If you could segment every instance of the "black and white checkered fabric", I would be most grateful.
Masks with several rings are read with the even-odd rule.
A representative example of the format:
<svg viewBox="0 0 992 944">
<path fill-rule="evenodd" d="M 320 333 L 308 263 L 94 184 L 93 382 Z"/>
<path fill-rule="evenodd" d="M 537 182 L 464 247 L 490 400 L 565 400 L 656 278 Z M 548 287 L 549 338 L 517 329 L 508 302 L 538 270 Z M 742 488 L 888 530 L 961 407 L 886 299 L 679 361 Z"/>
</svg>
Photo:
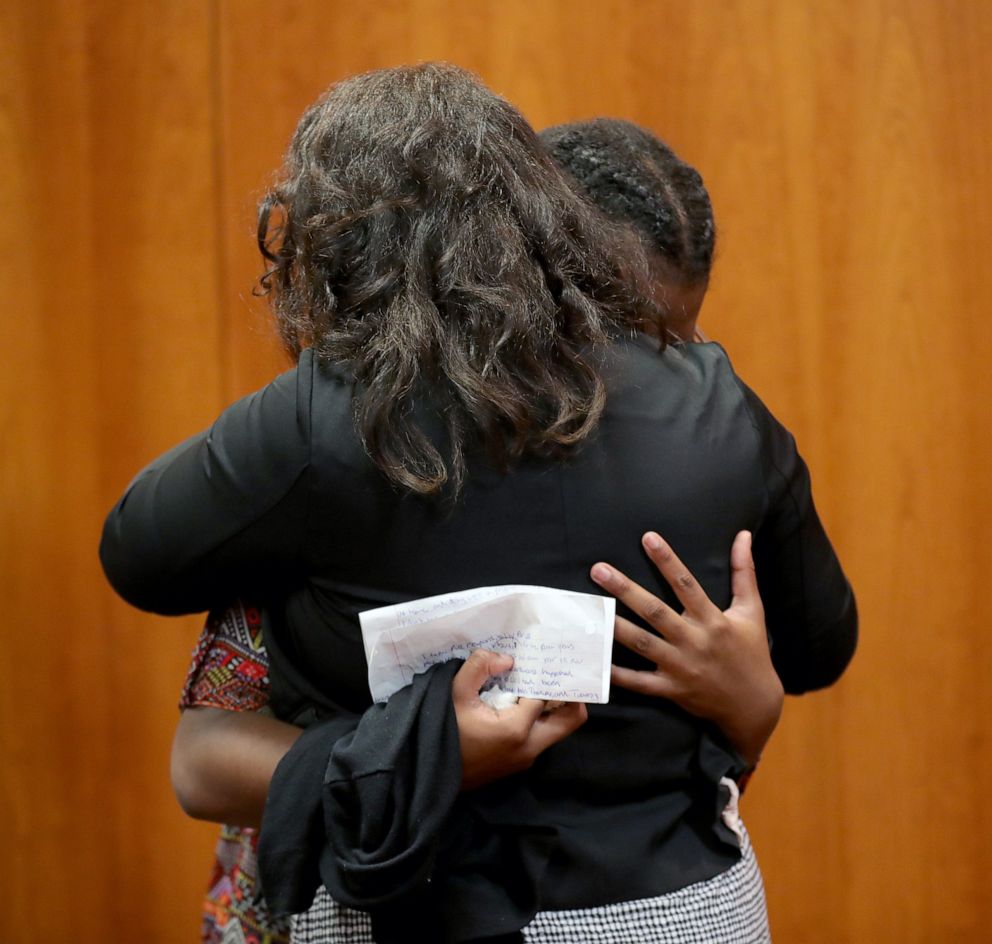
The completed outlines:
<svg viewBox="0 0 992 944">
<path fill-rule="evenodd" d="M 770 940 L 763 883 L 753 850 L 745 832 L 741 860 L 730 869 L 716 877 L 658 897 L 571 911 L 540 912 L 523 931 L 525 944 L 768 944 Z M 293 918 L 291 940 L 295 944 L 374 944 L 368 915 L 339 906 L 321 887 L 311 909 Z"/>
<path fill-rule="evenodd" d="M 715 877 L 657 897 L 571 911 L 540 912 L 523 931 L 525 944 L 767 944 L 770 940 L 763 883 L 753 850 L 745 832 L 741 860 L 725 872 Z"/>
<path fill-rule="evenodd" d="M 320 887 L 310 908 L 306 912 L 291 917 L 291 944 L 375 944 L 371 929 L 371 920 L 368 914 L 350 909 L 340 905 L 331 898 L 324 887 Z"/>
</svg>

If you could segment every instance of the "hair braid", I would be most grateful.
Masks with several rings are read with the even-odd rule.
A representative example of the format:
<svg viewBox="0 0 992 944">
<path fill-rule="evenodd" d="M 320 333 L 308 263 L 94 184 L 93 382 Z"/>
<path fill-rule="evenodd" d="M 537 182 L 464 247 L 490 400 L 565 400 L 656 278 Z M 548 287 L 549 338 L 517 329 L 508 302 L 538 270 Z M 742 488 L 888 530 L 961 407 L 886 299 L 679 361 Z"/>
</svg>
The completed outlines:
<svg viewBox="0 0 992 944">
<path fill-rule="evenodd" d="M 541 137 L 558 163 L 574 177 L 594 204 L 615 219 L 632 225 L 649 246 L 660 253 L 687 282 L 694 283 L 707 281 L 711 269 L 716 233 L 711 203 L 701 176 L 694 168 L 679 159 L 669 147 L 645 129 L 623 120 L 601 118 L 588 121 L 556 126 L 541 132 Z"/>
</svg>

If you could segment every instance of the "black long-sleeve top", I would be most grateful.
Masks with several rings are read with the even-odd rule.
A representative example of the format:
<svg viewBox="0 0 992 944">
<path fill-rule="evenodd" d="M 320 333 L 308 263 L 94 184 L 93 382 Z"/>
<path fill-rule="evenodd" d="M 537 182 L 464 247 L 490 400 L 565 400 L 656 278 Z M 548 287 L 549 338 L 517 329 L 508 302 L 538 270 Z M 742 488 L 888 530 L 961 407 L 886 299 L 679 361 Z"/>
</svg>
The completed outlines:
<svg viewBox="0 0 992 944">
<path fill-rule="evenodd" d="M 245 594 L 283 599 L 271 644 L 277 699 L 286 717 L 306 703 L 363 711 L 371 704 L 357 615 L 362 609 L 483 585 L 526 583 L 599 593 L 588 577 L 590 564 L 603 559 L 674 604 L 671 592 L 640 550 L 640 536 L 650 528 L 664 535 L 718 607 L 730 603 L 729 547 L 738 530 L 752 530 L 758 582 L 765 605 L 774 665 L 789 693 L 827 686 L 838 678 L 853 654 L 858 627 L 854 598 L 813 506 L 808 472 L 790 435 L 734 373 L 722 348 L 715 344 L 673 345 L 660 354 L 646 338 L 617 341 L 602 359 L 609 401 L 594 436 L 565 461 L 525 459 L 504 476 L 476 460 L 459 501 L 452 504 L 399 492 L 376 469 L 363 450 L 352 420 L 353 381 L 305 351 L 297 367 L 226 410 L 211 428 L 177 447 L 141 472 L 107 518 L 100 550 L 104 568 L 119 594 L 138 607 L 170 614 L 204 610 Z M 655 895 L 717 874 L 734 862 L 738 852 L 716 836 L 710 788 L 714 767 L 701 761 L 712 741 L 710 726 L 664 701 L 614 688 L 609 705 L 591 706 L 589 723 L 544 754 L 525 778 L 539 810 L 557 832 L 557 844 L 537 893 L 541 908 L 572 908 Z M 618 647 L 613 656 L 617 664 L 640 665 L 638 658 Z M 420 404 L 423 420 L 431 428 L 430 406 Z"/>
</svg>

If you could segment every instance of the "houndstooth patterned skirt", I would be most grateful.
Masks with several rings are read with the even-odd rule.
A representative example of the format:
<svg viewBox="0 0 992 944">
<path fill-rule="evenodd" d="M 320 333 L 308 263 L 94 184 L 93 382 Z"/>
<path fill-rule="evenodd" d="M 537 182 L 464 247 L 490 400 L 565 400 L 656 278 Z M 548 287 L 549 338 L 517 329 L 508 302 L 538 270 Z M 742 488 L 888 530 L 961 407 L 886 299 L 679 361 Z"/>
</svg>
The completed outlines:
<svg viewBox="0 0 992 944">
<path fill-rule="evenodd" d="M 747 833 L 743 833 L 741 861 L 718 876 L 657 897 L 569 911 L 540 912 L 522 932 L 525 944 L 768 944 L 770 940 L 763 883 Z M 367 914 L 339 906 L 321 887 L 310 910 L 293 918 L 291 940 L 295 944 L 375 944 Z"/>
</svg>

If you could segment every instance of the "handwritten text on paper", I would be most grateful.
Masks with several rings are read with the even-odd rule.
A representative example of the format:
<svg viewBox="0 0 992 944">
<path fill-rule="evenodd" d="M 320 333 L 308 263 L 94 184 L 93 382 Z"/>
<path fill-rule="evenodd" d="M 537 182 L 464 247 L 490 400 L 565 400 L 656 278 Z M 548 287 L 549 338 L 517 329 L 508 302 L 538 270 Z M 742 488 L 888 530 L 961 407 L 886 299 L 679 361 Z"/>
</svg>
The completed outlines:
<svg viewBox="0 0 992 944">
<path fill-rule="evenodd" d="M 513 655 L 514 667 L 500 682 L 502 688 L 522 697 L 597 703 L 608 702 L 615 602 L 612 598 L 544 587 L 511 585 L 479 588 L 387 606 L 359 614 L 374 700 L 383 701 L 432 665 L 455 658 L 466 658 L 473 649 L 481 648 Z"/>
</svg>

